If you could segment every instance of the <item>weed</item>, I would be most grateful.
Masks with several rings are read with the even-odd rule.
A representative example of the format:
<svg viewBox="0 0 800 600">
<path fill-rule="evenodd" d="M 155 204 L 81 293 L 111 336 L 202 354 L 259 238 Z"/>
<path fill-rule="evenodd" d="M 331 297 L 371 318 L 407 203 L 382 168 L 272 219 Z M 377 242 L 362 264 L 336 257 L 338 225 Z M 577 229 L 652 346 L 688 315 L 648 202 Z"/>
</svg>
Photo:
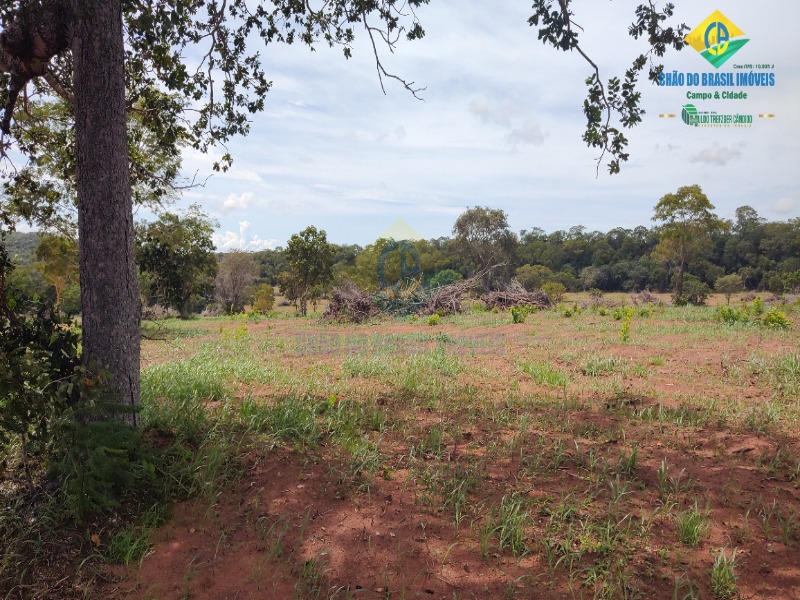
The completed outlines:
<svg viewBox="0 0 800 600">
<path fill-rule="evenodd" d="M 517 324 L 521 324 L 525 322 L 526 318 L 530 311 L 524 307 L 519 307 L 515 306 L 511 308 L 512 323 Z"/>
<path fill-rule="evenodd" d="M 792 353 L 779 356 L 769 361 L 766 366 L 766 372 L 771 384 L 780 390 L 787 398 L 796 397 L 800 392 L 800 353 Z"/>
<path fill-rule="evenodd" d="M 622 322 L 619 334 L 619 338 L 621 342 L 626 343 L 631 340 L 630 339 L 631 319 L 626 319 Z"/>
<path fill-rule="evenodd" d="M 679 577 L 675 577 L 674 584 L 673 595 L 672 600 L 700 600 L 700 594 L 699 590 L 691 581 L 685 573 Z"/>
<path fill-rule="evenodd" d="M 622 474 L 633 475 L 638 471 L 638 443 L 634 442 L 630 454 L 628 455 L 623 454 L 619 459 L 619 469 Z"/>
<path fill-rule="evenodd" d="M 455 525 L 457 528 L 464 518 L 467 505 L 467 496 L 477 487 L 479 470 L 472 465 L 465 465 L 457 464 L 453 466 L 444 466 L 440 468 L 430 468 L 418 474 L 417 479 L 429 494 L 421 497 L 429 505 L 439 507 L 443 510 L 448 510 L 452 512 Z"/>
<path fill-rule="evenodd" d="M 704 510 L 699 509 L 697 501 L 696 500 L 693 506 L 683 511 L 677 513 L 674 518 L 677 527 L 679 538 L 682 542 L 692 547 L 696 547 L 701 540 L 705 535 L 709 527 L 708 515 L 709 513 L 708 509 Z"/>
<path fill-rule="evenodd" d="M 325 577 L 329 570 L 325 565 L 325 560 L 326 552 L 319 552 L 312 558 L 304 562 L 294 589 L 294 597 L 300 599 L 322 598 L 327 597 L 326 590 L 323 589 Z"/>
<path fill-rule="evenodd" d="M 777 515 L 778 524 L 781 530 L 782 542 L 788 547 L 792 547 L 798 536 L 798 529 L 795 512 L 791 511 L 785 517 L 780 511 Z"/>
<path fill-rule="evenodd" d="M 714 561 L 710 575 L 710 583 L 709 588 L 714 597 L 720 600 L 728 600 L 736 597 L 738 592 L 737 577 L 735 573 L 736 559 L 736 550 L 735 548 L 729 556 L 723 547 L 714 557 Z"/>
<path fill-rule="evenodd" d="M 498 541 L 498 550 L 501 552 L 507 548 L 515 556 L 521 556 L 527 553 L 529 549 L 525 540 L 525 528 L 528 516 L 524 501 L 522 497 L 515 493 L 510 496 L 503 496 L 496 514 L 492 511 L 489 515 L 482 531 L 481 540 L 482 552 L 484 556 L 488 555 L 488 542 L 492 537 L 496 537 Z"/>
<path fill-rule="evenodd" d="M 566 374 L 546 364 L 540 363 L 523 363 L 522 370 L 530 376 L 535 383 L 556 387 L 562 387 L 566 385 L 569 380 Z"/>
<path fill-rule="evenodd" d="M 669 468 L 667 464 L 666 458 L 664 458 L 661 463 L 657 473 L 659 485 L 659 497 L 662 502 L 666 501 L 671 497 L 677 497 L 683 489 L 682 483 L 685 473 L 685 469 L 682 469 L 676 477 L 669 476 Z"/>
<path fill-rule="evenodd" d="M 607 356 L 593 355 L 588 358 L 582 369 L 583 374 L 589 376 L 599 376 L 613 373 L 621 366 L 621 359 L 611 356 Z"/>
<path fill-rule="evenodd" d="M 112 562 L 127 565 L 137 561 L 144 557 L 149 549 L 149 537 L 153 530 L 164 522 L 166 517 L 166 507 L 160 504 L 156 504 L 146 511 L 139 524 L 117 532 L 111 539 L 107 551 L 107 556 Z"/>
<path fill-rule="evenodd" d="M 340 486 L 353 486 L 358 492 L 369 492 L 372 478 L 380 468 L 385 459 L 379 449 L 380 441 L 374 445 L 361 440 L 352 450 L 351 458 L 340 471 L 338 482 Z"/>
<path fill-rule="evenodd" d="M 629 488 L 627 482 L 621 480 L 618 474 L 615 479 L 609 482 L 610 498 L 610 505 L 617 505 L 623 498 L 631 493 Z"/>
</svg>

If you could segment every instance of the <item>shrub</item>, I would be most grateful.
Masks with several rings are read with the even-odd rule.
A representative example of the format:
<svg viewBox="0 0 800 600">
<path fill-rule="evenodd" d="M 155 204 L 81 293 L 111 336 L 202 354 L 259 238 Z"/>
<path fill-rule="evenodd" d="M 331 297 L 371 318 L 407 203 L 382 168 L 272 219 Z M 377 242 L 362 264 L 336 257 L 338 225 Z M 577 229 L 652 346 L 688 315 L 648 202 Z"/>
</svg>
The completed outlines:
<svg viewBox="0 0 800 600">
<path fill-rule="evenodd" d="M 714 314 L 715 319 L 718 321 L 730 324 L 741 322 L 747 322 L 749 319 L 747 312 L 730 306 L 718 306 Z"/>
<path fill-rule="evenodd" d="M 431 288 L 442 287 L 463 279 L 462 275 L 456 271 L 451 269 L 445 269 L 435 274 L 431 279 L 429 285 Z"/>
<path fill-rule="evenodd" d="M 428 317 L 426 321 L 427 325 L 431 326 L 435 326 L 438 325 L 440 319 L 440 315 L 438 313 L 434 313 Z"/>
<path fill-rule="evenodd" d="M 754 315 L 759 316 L 764 313 L 764 302 L 762 298 L 758 296 L 754 296 L 751 307 Z"/>
<path fill-rule="evenodd" d="M 72 378 L 78 363 L 78 336 L 56 312 L 52 304 L 46 301 L 26 302 L 7 289 L 6 278 L 14 268 L 3 245 L 0 241 L 0 449 L 16 439 L 20 441 L 27 482 L 29 487 L 33 486 L 31 470 L 28 460 L 31 454 L 47 454 L 52 446 L 51 423 L 54 416 L 64 411 L 73 393 Z"/>
<path fill-rule="evenodd" d="M 261 284 L 258 288 L 255 294 L 255 298 L 252 309 L 259 314 L 266 314 L 273 310 L 274 306 L 274 291 L 271 285 L 267 284 Z"/>
<path fill-rule="evenodd" d="M 52 473 L 59 478 L 68 509 L 78 521 L 115 509 L 129 493 L 135 491 L 137 500 L 141 501 L 155 477 L 155 467 L 151 452 L 138 430 L 125 423 L 133 408 L 115 403 L 102 376 L 91 378 L 83 371 L 78 385 L 80 389 L 79 400 L 53 419 L 53 431 L 57 440 L 52 457 Z"/>
<path fill-rule="evenodd" d="M 132 409 L 108 403 L 109 389 L 105 373 L 96 369 L 92 372 L 81 366 L 78 349 L 80 336 L 56 312 L 52 304 L 45 301 L 28 303 L 10 293 L 6 286 L 6 277 L 13 267 L 0 239 L 0 449 L 19 439 L 22 451 L 22 466 L 29 491 L 34 491 L 35 475 L 55 477 L 68 507 L 77 519 L 82 520 L 94 513 L 114 508 L 123 494 L 144 474 L 153 475 L 152 463 L 142 460 L 144 445 L 138 431 L 128 426 L 122 417 Z M 31 462 L 31 456 L 39 457 L 35 466 Z"/>
<path fill-rule="evenodd" d="M 625 319 L 622 323 L 621 328 L 619 334 L 620 341 L 624 343 L 628 342 L 630 339 L 630 333 L 631 319 Z"/>
<path fill-rule="evenodd" d="M 520 307 L 512 307 L 511 310 L 512 322 L 515 324 L 520 324 L 525 322 L 526 317 L 528 313 L 524 308 Z"/>
<path fill-rule="evenodd" d="M 565 285 L 559 282 L 549 281 L 542 286 L 542 289 L 547 296 L 551 304 L 558 304 L 562 299 L 567 290 Z"/>
<path fill-rule="evenodd" d="M 675 298 L 675 304 L 680 306 L 688 304 L 697 305 L 703 305 L 710 294 L 711 290 L 708 285 L 703 282 L 697 277 L 687 273 L 684 278 L 683 291 L 680 297 Z"/>
<path fill-rule="evenodd" d="M 636 312 L 634 307 L 626 307 L 623 306 L 614 308 L 612 315 L 613 319 L 618 321 L 623 320 L 628 320 L 632 319 Z"/>
<path fill-rule="evenodd" d="M 788 329 L 791 323 L 786 314 L 782 311 L 772 308 L 762 316 L 762 322 L 764 326 L 776 329 Z"/>
<path fill-rule="evenodd" d="M 730 304 L 730 301 L 732 294 L 741 292 L 744 288 L 742 277 L 737 274 L 730 274 L 718 278 L 715 283 L 715 289 L 717 292 L 725 295 L 727 304 Z"/>
</svg>

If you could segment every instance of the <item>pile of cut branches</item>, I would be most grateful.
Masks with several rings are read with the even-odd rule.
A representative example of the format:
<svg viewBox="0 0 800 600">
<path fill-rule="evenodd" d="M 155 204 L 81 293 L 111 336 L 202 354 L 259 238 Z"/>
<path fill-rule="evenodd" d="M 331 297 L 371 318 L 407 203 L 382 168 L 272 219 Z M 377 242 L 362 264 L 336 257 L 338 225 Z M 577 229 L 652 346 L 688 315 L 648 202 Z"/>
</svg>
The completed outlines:
<svg viewBox="0 0 800 600">
<path fill-rule="evenodd" d="M 640 304 L 659 304 L 659 299 L 648 290 L 643 290 L 637 295 L 632 294 L 631 298 L 633 305 L 637 306 Z"/>
<path fill-rule="evenodd" d="M 481 300 L 486 304 L 487 308 L 492 309 L 507 310 L 513 307 L 517 307 L 526 306 L 538 308 L 546 308 L 550 306 L 550 302 L 545 293 L 541 290 L 527 291 L 516 280 L 512 280 L 510 284 L 503 290 L 489 292 L 481 296 Z"/>
<path fill-rule="evenodd" d="M 424 304 L 416 311 L 419 316 L 429 316 L 435 314 L 443 316 L 460 313 L 462 310 L 462 302 L 475 284 L 472 279 L 432 289 L 430 296 Z"/>
<path fill-rule="evenodd" d="M 473 290 L 481 286 L 486 274 L 497 267 L 493 266 L 483 270 L 468 279 L 437 288 L 424 288 L 415 286 L 399 291 L 391 288 L 371 294 L 364 292 L 351 283 L 333 289 L 330 303 L 323 317 L 343 322 L 360 322 L 380 314 L 429 316 L 436 313 L 443 316 L 462 312 L 463 302 Z"/>
<path fill-rule="evenodd" d="M 324 318 L 345 322 L 352 322 L 359 323 L 376 316 L 382 312 L 375 302 L 373 296 L 361 290 L 354 283 L 348 283 L 332 290 L 330 302 L 324 313 Z"/>
</svg>

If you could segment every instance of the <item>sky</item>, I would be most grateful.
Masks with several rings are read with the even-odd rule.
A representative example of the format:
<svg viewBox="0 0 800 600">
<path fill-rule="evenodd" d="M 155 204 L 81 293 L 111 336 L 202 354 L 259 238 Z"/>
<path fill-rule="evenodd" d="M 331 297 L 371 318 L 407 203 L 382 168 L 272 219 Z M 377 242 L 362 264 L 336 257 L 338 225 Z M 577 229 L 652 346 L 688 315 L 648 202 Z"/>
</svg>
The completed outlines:
<svg viewBox="0 0 800 600">
<path fill-rule="evenodd" d="M 359 38 L 350 61 L 338 49 L 272 46 L 263 53 L 267 74 L 273 83 L 264 112 L 254 116 L 250 135 L 227 144 L 235 163 L 227 173 L 212 174 L 211 165 L 221 153 L 185 152 L 184 173 L 208 179 L 205 186 L 183 193 L 175 209 L 198 203 L 220 223 L 214 238 L 218 250 L 275 248 L 309 225 L 326 230 L 329 242 L 368 245 L 399 218 L 426 239 L 450 235 L 456 217 L 472 205 L 503 209 L 514 232 L 539 227 L 548 232 L 583 224 L 590 231 L 652 224 L 653 207 L 662 196 L 686 185 L 700 184 L 722 218 L 733 218 L 735 209 L 746 204 L 771 221 L 800 217 L 800 39 L 794 28 L 800 20 L 800 4 L 795 0 L 676 0 L 676 20 L 695 28 L 717 9 L 742 30 L 750 42 L 718 70 L 691 48 L 664 56 L 666 72 L 750 72 L 737 66 L 768 64 L 775 77 L 775 87 L 731 87 L 748 93 L 747 100 L 686 100 L 687 92 L 723 91 L 728 88 L 660 87 L 642 81 L 644 122 L 626 133 L 631 157 L 618 175 L 609 176 L 604 164 L 596 175 L 597 152 L 583 144 L 585 83 L 591 69 L 576 52 L 562 53 L 537 41 L 537 30 L 527 25 L 531 2 L 518 0 L 433 2 L 416 13 L 426 31 L 424 40 L 400 43 L 395 53 L 381 52 L 386 69 L 425 88 L 419 101 L 392 80 L 386 80 L 383 94 L 367 40 Z M 575 21 L 585 29 L 581 44 L 606 77 L 621 74 L 645 46 L 627 35 L 637 1 L 574 0 Z M 681 121 L 681 106 L 691 102 L 700 110 L 754 115 L 750 128 L 694 128 Z"/>
</svg>

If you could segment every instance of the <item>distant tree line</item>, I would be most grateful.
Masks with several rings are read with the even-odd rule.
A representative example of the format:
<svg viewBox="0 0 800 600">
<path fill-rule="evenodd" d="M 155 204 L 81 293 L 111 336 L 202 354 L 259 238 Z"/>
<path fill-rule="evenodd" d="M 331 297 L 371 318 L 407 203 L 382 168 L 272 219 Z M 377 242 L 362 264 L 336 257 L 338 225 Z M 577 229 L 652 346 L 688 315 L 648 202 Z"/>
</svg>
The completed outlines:
<svg viewBox="0 0 800 600">
<path fill-rule="evenodd" d="M 513 277 L 530 290 L 557 283 L 570 292 L 596 290 L 605 292 L 672 291 L 677 302 L 701 300 L 714 289 L 727 295 L 743 290 L 767 291 L 777 294 L 800 291 L 800 218 L 770 223 L 749 206 L 738 207 L 733 220 L 719 219 L 699 186 L 687 186 L 663 197 L 654 209 L 654 227 L 616 228 L 606 232 L 590 231 L 581 225 L 548 233 L 537 227 L 512 233 L 503 210 L 480 207 L 468 208 L 454 223 L 452 237 L 411 241 L 420 270 L 418 285 L 438 286 L 469 277 L 488 266 L 498 265 L 484 282 L 486 288 L 501 287 Z M 237 312 L 256 305 L 262 312 L 272 310 L 274 287 L 303 314 L 327 294 L 332 286 L 347 280 L 368 291 L 380 289 L 379 265 L 385 281 L 398 282 L 405 268 L 399 262 L 409 258 L 393 250 L 392 240 L 380 239 L 366 246 L 329 244 L 325 231 L 310 227 L 292 236 L 285 248 L 217 253 L 210 239 L 216 223 L 195 205 L 181 214 L 163 213 L 157 221 L 137 226 L 137 258 L 143 302 L 170 307 L 184 315 L 214 306 L 219 310 Z M 50 296 L 67 314 L 80 312 L 76 246 L 71 240 L 48 235 L 12 234 L 4 243 L 18 266 L 8 283 L 24 296 Z"/>
</svg>

